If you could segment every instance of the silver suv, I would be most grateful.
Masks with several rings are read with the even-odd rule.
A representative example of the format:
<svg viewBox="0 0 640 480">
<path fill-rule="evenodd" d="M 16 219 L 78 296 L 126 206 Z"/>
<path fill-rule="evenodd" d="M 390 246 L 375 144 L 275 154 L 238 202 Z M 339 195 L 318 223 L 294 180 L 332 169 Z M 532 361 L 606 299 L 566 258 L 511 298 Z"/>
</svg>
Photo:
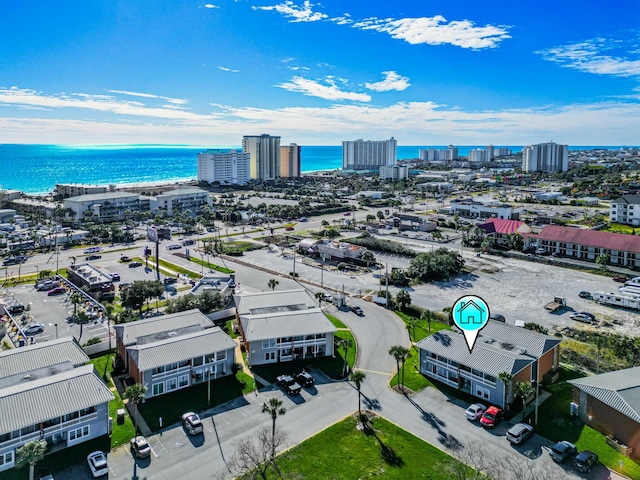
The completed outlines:
<svg viewBox="0 0 640 480">
<path fill-rule="evenodd" d="M 518 445 L 522 443 L 533 434 L 533 429 L 531 425 L 524 423 L 518 423 L 510 428 L 507 432 L 506 435 L 507 440 L 513 444 Z"/>
<path fill-rule="evenodd" d="M 203 425 L 197 413 L 189 412 L 182 415 L 182 422 L 185 429 L 190 435 L 197 435 L 203 432 Z"/>
</svg>

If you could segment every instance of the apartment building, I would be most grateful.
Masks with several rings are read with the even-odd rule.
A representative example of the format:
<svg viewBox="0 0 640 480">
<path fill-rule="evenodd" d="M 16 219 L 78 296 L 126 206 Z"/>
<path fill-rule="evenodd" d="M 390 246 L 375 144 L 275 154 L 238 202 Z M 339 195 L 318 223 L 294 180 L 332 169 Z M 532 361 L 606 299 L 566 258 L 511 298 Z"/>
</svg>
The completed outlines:
<svg viewBox="0 0 640 480">
<path fill-rule="evenodd" d="M 525 172 L 538 171 L 549 172 L 563 172 L 568 170 L 568 145 L 562 145 L 551 142 L 526 146 L 522 152 L 522 167 Z"/>
<path fill-rule="evenodd" d="M 115 192 L 115 185 L 99 185 L 91 184 L 69 183 L 67 184 L 56 184 L 55 189 L 55 195 L 62 198 L 66 198 L 90 194 L 97 194 L 111 192 Z"/>
<path fill-rule="evenodd" d="M 169 216 L 179 213 L 190 211 L 195 216 L 201 214 L 205 206 L 212 207 L 212 201 L 207 191 L 196 187 L 189 188 L 181 188 L 164 192 L 161 194 L 149 198 L 149 208 L 152 212 L 163 211 Z"/>
<path fill-rule="evenodd" d="M 281 137 L 264 134 L 255 136 L 244 136 L 242 142 L 242 151 L 250 154 L 250 179 L 271 180 L 280 177 L 280 143 Z"/>
<path fill-rule="evenodd" d="M 100 221 L 109 221 L 124 220 L 125 216 L 125 212 L 140 212 L 149 210 L 149 197 L 145 197 L 134 193 L 126 192 L 105 192 L 107 193 L 89 194 L 72 197 L 63 200 L 64 207 L 72 210 L 75 214 L 75 218 L 79 220 L 85 219 L 85 217 L 90 216 Z"/>
<path fill-rule="evenodd" d="M 635 227 L 640 226 L 640 195 L 633 195 L 629 196 L 623 196 L 611 201 L 609 215 L 610 222 L 620 223 L 634 226 Z"/>
<path fill-rule="evenodd" d="M 280 146 L 280 177 L 284 178 L 291 177 L 301 177 L 301 147 L 294 143 L 293 143 L 288 146 Z"/>
<path fill-rule="evenodd" d="M 221 184 L 230 184 L 245 185 L 250 179 L 250 154 L 239 149 L 211 149 L 198 154 L 197 173 L 197 180 L 209 183 L 218 182 Z"/>
<path fill-rule="evenodd" d="M 343 141 L 343 170 L 379 170 L 379 167 L 396 165 L 396 158 L 397 142 L 392 136 L 390 140 L 378 141 L 365 141 L 361 139 L 353 141 Z"/>
<path fill-rule="evenodd" d="M 409 167 L 406 165 L 397 165 L 386 166 L 381 166 L 379 169 L 380 180 L 389 180 L 393 181 L 404 180 L 408 179 L 409 175 Z"/>
</svg>

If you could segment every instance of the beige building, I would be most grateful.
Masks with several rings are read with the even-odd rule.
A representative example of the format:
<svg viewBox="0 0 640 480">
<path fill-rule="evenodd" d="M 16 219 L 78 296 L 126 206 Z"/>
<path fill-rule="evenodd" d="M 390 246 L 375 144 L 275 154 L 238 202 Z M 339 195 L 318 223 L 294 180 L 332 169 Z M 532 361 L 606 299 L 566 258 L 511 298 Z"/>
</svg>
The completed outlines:
<svg viewBox="0 0 640 480">
<path fill-rule="evenodd" d="M 293 143 L 288 146 L 280 146 L 280 177 L 286 178 L 289 177 L 299 177 L 301 174 L 301 147 L 294 143 Z"/>
</svg>

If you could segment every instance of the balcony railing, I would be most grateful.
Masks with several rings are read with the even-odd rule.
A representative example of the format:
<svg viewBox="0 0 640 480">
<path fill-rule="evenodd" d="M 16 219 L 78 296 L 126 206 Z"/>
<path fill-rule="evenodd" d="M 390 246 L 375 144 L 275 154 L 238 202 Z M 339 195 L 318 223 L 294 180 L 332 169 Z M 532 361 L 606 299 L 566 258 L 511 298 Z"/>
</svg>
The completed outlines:
<svg viewBox="0 0 640 480">
<path fill-rule="evenodd" d="M 94 413 L 87 415 L 43 429 L 43 437 L 46 437 L 54 433 L 61 431 L 66 430 L 75 425 L 88 423 L 98 418 L 98 415 L 95 411 Z M 19 437 L 0 443 L 0 447 L 2 449 L 16 445 L 26 443 L 32 440 L 38 440 L 41 436 L 41 430 L 37 430 L 25 435 L 20 435 Z"/>
</svg>

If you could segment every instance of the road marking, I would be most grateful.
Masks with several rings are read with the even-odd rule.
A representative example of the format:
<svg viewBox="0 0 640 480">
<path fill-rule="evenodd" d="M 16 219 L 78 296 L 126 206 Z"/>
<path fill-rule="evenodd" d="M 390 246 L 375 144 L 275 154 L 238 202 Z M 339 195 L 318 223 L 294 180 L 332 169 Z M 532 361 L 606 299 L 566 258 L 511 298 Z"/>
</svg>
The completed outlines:
<svg viewBox="0 0 640 480">
<path fill-rule="evenodd" d="M 389 373 L 376 371 L 357 368 L 355 370 L 364 372 L 369 373 L 378 374 L 388 376 L 392 376 L 396 374 L 394 374 Z"/>
<path fill-rule="evenodd" d="M 151 446 L 151 450 L 155 457 L 157 458 L 161 455 L 162 455 L 169 452 L 168 451 L 164 445 L 160 440 L 156 434 L 153 439 L 157 442 L 154 446 Z M 156 453 L 156 448 L 157 450 L 159 445 L 160 447 L 160 453 Z"/>
</svg>

